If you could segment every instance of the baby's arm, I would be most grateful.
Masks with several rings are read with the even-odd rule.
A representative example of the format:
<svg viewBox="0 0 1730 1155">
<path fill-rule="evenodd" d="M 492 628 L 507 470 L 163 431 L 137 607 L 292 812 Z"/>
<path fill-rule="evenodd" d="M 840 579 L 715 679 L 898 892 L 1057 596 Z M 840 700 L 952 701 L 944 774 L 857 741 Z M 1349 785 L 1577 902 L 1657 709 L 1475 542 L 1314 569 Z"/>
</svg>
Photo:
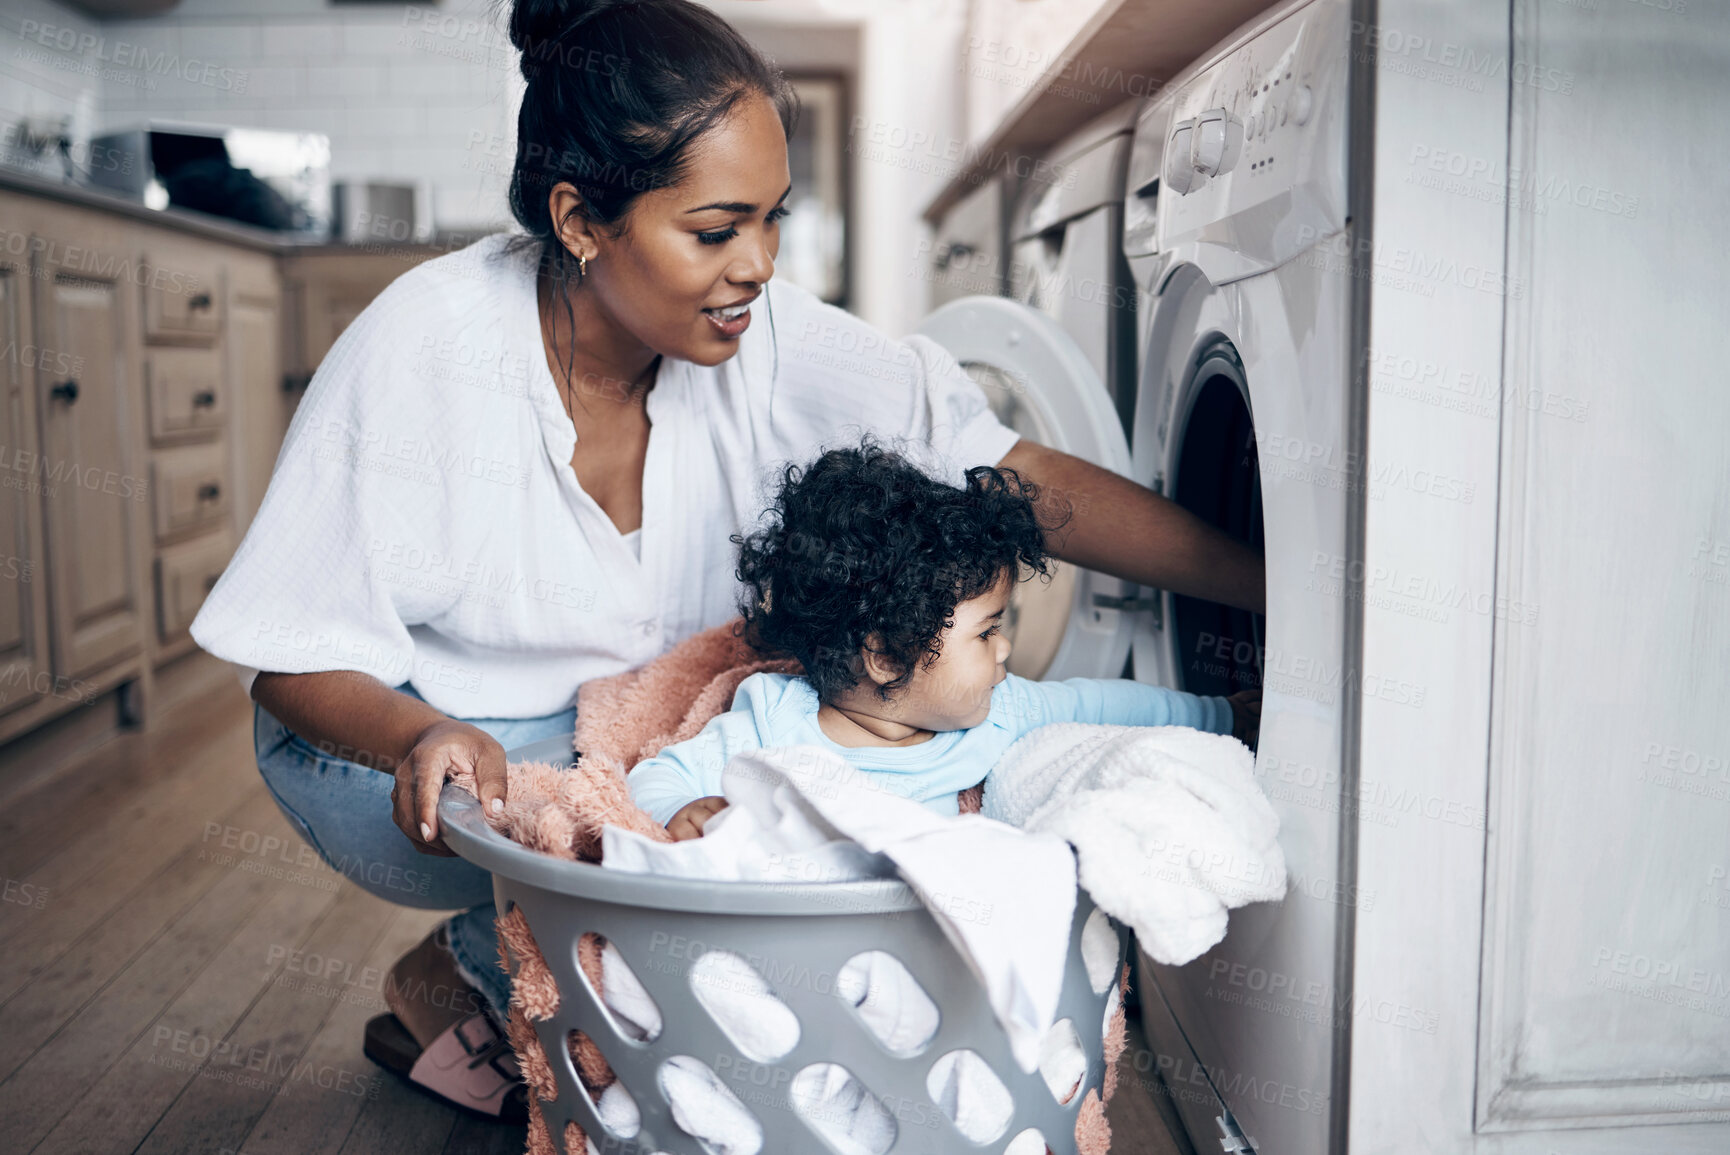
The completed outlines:
<svg viewBox="0 0 1730 1155">
<path fill-rule="evenodd" d="M 695 738 L 664 748 L 659 754 L 638 764 L 628 775 L 628 786 L 635 802 L 679 840 L 701 836 L 707 819 L 727 805 L 721 796 L 723 770 L 733 755 L 765 746 L 768 718 L 785 692 L 787 680 L 757 673 L 741 682 L 730 710 L 712 718 Z"/>
<path fill-rule="evenodd" d="M 1011 705 L 1021 729 L 1065 721 L 1105 724 L 1149 726 L 1185 726 L 1214 733 L 1231 734 L 1234 730 L 1234 705 L 1224 697 L 1204 697 L 1125 679 L 1097 679 L 1075 678 L 1056 682 L 1036 682 L 1018 679 Z"/>
<path fill-rule="evenodd" d="M 714 717 L 695 738 L 664 748 L 659 754 L 641 762 L 628 773 L 627 784 L 635 803 L 678 838 L 680 832 L 672 830 L 677 819 L 681 829 L 696 818 L 682 813 L 699 800 L 720 800 L 722 772 L 732 754 L 755 745 L 755 727 L 749 712 L 735 709 Z M 683 837 L 696 837 L 703 823 L 696 822 L 695 830 Z M 710 809 L 710 814 L 726 804 L 721 802 Z"/>
</svg>

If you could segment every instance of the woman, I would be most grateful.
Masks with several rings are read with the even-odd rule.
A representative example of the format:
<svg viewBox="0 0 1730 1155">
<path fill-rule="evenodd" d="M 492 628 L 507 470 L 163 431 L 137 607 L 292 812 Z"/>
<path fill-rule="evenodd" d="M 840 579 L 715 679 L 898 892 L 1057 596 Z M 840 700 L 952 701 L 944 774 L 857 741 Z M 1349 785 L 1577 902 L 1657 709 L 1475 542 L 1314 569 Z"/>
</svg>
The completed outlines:
<svg viewBox="0 0 1730 1155">
<path fill-rule="evenodd" d="M 517 0 L 509 24 L 526 79 L 510 205 L 528 238 L 493 238 L 405 273 L 350 326 L 325 359 L 297 413 L 256 521 L 192 628 L 205 650 L 260 672 L 251 680 L 260 771 L 290 821 L 334 867 L 386 899 L 436 909 L 466 908 L 395 967 L 385 993 L 394 1013 L 369 1025 L 368 1053 L 405 1071 L 424 1054 L 468 1054 L 499 1043 L 486 1007 L 504 1007 L 487 874 L 451 856 L 439 836 L 436 799 L 453 768 L 473 769 L 484 806 L 502 807 L 507 747 L 573 730 L 575 692 L 584 681 L 638 667 L 683 638 L 735 615 L 732 535 L 757 517 L 773 466 L 866 433 L 917 452 L 931 470 L 957 480 L 973 464 L 1009 465 L 1074 512 L 1053 551 L 1062 559 L 1152 585 L 1259 609 L 1263 599 L 1260 559 L 1149 491 L 1095 466 L 1020 439 L 994 419 L 980 390 L 929 340 L 894 341 L 772 277 L 788 183 L 787 136 L 796 108 L 786 81 L 719 17 L 684 0 Z M 510 1073 L 448 1078 L 429 1059 L 412 1076 L 463 1105 L 498 1113 L 511 1087 Z"/>
</svg>

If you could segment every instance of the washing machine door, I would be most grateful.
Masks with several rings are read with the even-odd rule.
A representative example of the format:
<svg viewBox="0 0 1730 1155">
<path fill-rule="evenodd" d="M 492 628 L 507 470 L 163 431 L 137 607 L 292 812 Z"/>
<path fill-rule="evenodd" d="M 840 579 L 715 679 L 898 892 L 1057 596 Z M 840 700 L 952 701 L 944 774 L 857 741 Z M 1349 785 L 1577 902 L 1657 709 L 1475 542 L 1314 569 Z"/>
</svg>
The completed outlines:
<svg viewBox="0 0 1730 1155">
<path fill-rule="evenodd" d="M 1006 298 L 978 296 L 954 301 L 931 314 L 917 331 L 945 347 L 984 390 L 1000 420 L 1032 441 L 1066 452 L 1128 477 L 1132 460 L 1119 417 L 1097 371 L 1073 339 L 1055 320 L 1026 305 Z M 1011 602 L 1009 629 L 1014 649 L 1007 664 L 1010 671 L 1027 678 L 1118 677 L 1124 674 L 1132 637 L 1132 617 L 1122 607 L 1134 605 L 1135 585 L 1063 563 L 1049 583 L 1036 578 L 1019 583 Z"/>
</svg>

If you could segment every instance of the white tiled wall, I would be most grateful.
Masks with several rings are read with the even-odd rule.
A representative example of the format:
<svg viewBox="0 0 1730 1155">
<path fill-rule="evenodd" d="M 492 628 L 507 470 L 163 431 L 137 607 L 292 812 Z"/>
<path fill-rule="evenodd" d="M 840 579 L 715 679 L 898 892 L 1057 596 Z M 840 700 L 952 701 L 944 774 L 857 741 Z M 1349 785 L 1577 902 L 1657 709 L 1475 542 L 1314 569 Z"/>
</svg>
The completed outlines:
<svg viewBox="0 0 1730 1155">
<path fill-rule="evenodd" d="M 75 158 L 85 155 L 82 147 L 96 126 L 101 84 L 98 64 L 89 48 L 79 51 L 80 37 L 87 43 L 100 33 L 97 24 L 87 16 L 48 0 L 6 0 L 4 15 L 0 17 L 0 153 L 16 164 L 23 160 L 12 149 L 20 119 L 27 117 L 48 121 L 69 116 Z M 46 158 L 41 172 L 58 177 L 61 168 L 57 160 Z M 41 44 L 42 38 L 72 44 L 71 50 Z"/>
</svg>

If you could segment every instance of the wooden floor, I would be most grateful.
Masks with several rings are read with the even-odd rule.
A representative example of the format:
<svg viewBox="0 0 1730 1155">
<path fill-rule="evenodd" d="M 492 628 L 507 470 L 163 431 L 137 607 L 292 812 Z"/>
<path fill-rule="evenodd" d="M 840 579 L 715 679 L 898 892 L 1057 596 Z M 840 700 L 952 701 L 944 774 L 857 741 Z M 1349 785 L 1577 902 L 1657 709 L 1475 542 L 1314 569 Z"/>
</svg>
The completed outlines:
<svg viewBox="0 0 1730 1155">
<path fill-rule="evenodd" d="M 41 1155 L 123 1153 L 284 1155 L 522 1151 L 523 1128 L 478 1120 L 421 1095 L 362 1056 L 362 1025 L 383 1009 L 379 975 L 442 916 L 390 905 L 365 893 L 319 863 L 290 830 L 261 783 L 253 763 L 249 704 L 232 678 L 221 677 L 162 716 L 148 732 L 122 735 L 63 773 L 0 805 L 0 1150 Z M 1115 1155 L 1186 1155 L 1167 1132 L 1152 1085 L 1130 1065 L 1142 1043 L 1135 1032 L 1111 1111 Z"/>
</svg>

